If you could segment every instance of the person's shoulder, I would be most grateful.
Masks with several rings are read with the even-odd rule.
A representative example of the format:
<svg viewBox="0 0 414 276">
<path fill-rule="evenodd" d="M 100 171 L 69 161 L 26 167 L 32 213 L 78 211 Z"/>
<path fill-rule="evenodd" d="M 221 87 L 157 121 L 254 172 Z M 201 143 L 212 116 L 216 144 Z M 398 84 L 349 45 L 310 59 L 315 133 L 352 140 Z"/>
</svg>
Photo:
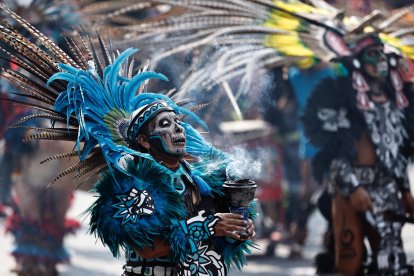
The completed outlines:
<svg viewBox="0 0 414 276">
<path fill-rule="evenodd" d="M 352 89 L 352 83 L 350 78 L 346 76 L 337 76 L 329 75 L 322 79 L 315 89 L 317 91 L 321 91 L 329 93 L 333 93 L 338 90 L 351 89 Z"/>
<path fill-rule="evenodd" d="M 307 105 L 307 109 L 326 106 L 332 108 L 338 107 L 339 108 L 347 108 L 347 106 L 351 104 L 350 98 L 354 93 L 351 80 L 349 78 L 342 76 L 338 76 L 335 78 L 331 76 L 322 80 L 315 88 L 308 101 Z"/>
</svg>

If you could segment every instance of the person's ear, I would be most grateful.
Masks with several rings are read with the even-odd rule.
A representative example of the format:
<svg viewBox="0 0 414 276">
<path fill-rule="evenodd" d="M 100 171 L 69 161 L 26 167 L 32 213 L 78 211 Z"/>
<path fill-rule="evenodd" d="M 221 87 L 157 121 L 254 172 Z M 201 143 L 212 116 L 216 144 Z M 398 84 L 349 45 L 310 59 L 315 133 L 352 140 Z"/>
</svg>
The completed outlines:
<svg viewBox="0 0 414 276">
<path fill-rule="evenodd" d="M 148 140 L 146 136 L 143 134 L 139 134 L 136 139 L 137 143 L 140 145 L 144 148 L 148 150 L 150 149 L 150 145 Z"/>
</svg>

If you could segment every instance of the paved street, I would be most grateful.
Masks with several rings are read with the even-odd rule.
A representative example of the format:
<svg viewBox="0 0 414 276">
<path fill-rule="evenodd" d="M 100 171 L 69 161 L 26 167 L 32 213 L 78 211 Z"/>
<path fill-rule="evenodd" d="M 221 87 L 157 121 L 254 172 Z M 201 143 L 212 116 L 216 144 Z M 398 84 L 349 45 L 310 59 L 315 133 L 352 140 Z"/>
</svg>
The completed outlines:
<svg viewBox="0 0 414 276">
<path fill-rule="evenodd" d="M 72 261 L 70 265 L 63 265 L 58 268 L 63 276 L 111 276 L 120 275 L 121 268 L 123 264 L 122 259 L 117 260 L 111 256 L 108 249 L 104 248 L 99 240 L 87 233 L 87 228 L 88 216 L 81 215 L 94 199 L 93 195 L 80 191 L 75 193 L 75 201 L 69 215 L 78 218 L 82 223 L 82 227 L 77 234 L 66 239 L 66 244 L 72 255 Z M 276 257 L 268 258 L 264 258 L 261 251 L 257 251 L 250 257 L 248 266 L 244 268 L 242 272 L 234 271 L 230 273 L 231 276 L 242 275 L 314 275 L 314 270 L 312 266 L 312 258 L 320 250 L 321 235 L 325 228 L 325 223 L 322 217 L 318 213 L 314 213 L 312 216 L 308 225 L 309 231 L 309 237 L 305 249 L 305 255 L 303 260 L 291 260 L 287 259 L 289 248 L 285 245 L 279 245 L 276 249 Z M 6 276 L 11 275 L 10 270 L 13 266 L 13 260 L 7 253 L 10 249 L 12 245 L 12 240 L 10 236 L 5 234 L 1 230 L 0 239 L 0 276 Z M 406 248 L 410 259 L 414 259 L 414 226 L 409 225 L 404 228 L 404 236 Z M 3 228 L 4 223 L 4 219 L 0 219 L 0 227 Z M 266 246 L 265 241 L 257 241 L 264 247 Z"/>
</svg>

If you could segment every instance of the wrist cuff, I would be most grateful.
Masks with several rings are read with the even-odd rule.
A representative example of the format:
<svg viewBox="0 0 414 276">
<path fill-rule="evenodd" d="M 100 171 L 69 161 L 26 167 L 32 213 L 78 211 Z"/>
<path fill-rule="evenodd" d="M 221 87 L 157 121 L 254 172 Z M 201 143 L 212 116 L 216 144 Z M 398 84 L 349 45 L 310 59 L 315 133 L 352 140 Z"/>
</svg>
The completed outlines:
<svg viewBox="0 0 414 276">
<path fill-rule="evenodd" d="M 208 239 L 215 234 L 214 228 L 216 224 L 219 219 L 217 216 L 212 215 L 204 216 L 205 210 L 199 211 L 198 215 L 187 220 L 181 220 L 180 223 L 181 228 L 189 239 L 192 253 L 197 250 L 197 244 L 204 240 Z"/>
</svg>

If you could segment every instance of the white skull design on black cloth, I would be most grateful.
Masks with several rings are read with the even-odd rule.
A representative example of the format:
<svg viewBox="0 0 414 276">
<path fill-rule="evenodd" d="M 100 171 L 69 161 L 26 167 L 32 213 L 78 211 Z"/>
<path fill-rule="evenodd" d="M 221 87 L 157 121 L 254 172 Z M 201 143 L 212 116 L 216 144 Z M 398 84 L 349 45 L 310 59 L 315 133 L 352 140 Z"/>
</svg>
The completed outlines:
<svg viewBox="0 0 414 276">
<path fill-rule="evenodd" d="M 112 205 L 117 210 L 113 217 L 122 219 L 122 224 L 126 223 L 129 221 L 136 222 L 140 216 L 146 215 L 150 215 L 154 213 L 155 209 L 154 201 L 151 195 L 145 190 L 140 190 L 133 188 L 125 194 L 118 195 L 116 203 Z"/>
<path fill-rule="evenodd" d="M 405 169 L 407 161 L 405 157 L 401 154 L 400 149 L 404 142 L 404 138 L 407 138 L 407 133 L 403 125 L 404 115 L 399 109 L 395 108 L 391 102 L 388 102 L 382 105 L 378 104 L 373 109 L 364 111 L 363 113 L 369 130 L 372 141 L 376 147 L 376 153 L 383 165 L 398 177 L 403 177 L 406 173 Z"/>
</svg>

